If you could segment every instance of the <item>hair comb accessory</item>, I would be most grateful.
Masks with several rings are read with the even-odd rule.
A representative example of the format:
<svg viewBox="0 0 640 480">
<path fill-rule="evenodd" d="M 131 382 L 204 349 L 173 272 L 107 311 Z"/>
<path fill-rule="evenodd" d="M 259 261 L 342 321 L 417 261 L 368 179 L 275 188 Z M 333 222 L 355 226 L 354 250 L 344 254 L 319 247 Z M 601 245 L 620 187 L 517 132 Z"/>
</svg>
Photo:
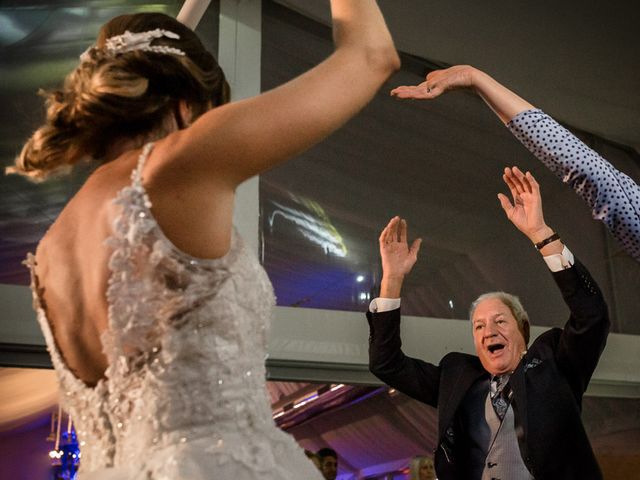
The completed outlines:
<svg viewBox="0 0 640 480">
<path fill-rule="evenodd" d="M 116 55 L 133 51 L 147 51 L 164 54 L 170 54 L 182 56 L 187 54 L 180 49 L 164 45 L 150 45 L 153 40 L 164 37 L 172 39 L 178 39 L 181 37 L 176 33 L 158 28 L 158 29 L 135 33 L 126 30 L 123 34 L 111 37 L 106 40 L 104 49 L 108 54 Z M 90 50 L 97 47 L 91 46 L 80 57 L 81 62 L 89 61 L 91 58 L 89 54 Z"/>
</svg>

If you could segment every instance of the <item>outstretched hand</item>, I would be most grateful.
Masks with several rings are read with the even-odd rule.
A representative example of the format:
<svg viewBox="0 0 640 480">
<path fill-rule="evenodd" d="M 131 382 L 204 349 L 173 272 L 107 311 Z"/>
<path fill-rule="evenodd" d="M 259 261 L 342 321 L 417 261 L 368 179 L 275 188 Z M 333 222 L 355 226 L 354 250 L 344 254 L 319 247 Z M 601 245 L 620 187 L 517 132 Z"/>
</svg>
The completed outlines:
<svg viewBox="0 0 640 480">
<path fill-rule="evenodd" d="M 508 199 L 506 195 L 499 193 L 498 198 L 509 220 L 534 243 L 538 242 L 548 237 L 551 230 L 544 221 L 540 188 L 538 183 L 530 172 L 524 173 L 515 166 L 511 168 L 505 168 L 503 178 L 511 193 L 512 201 Z"/>
<path fill-rule="evenodd" d="M 432 71 L 426 77 L 425 81 L 415 86 L 400 86 L 394 89 L 390 92 L 392 96 L 403 99 L 433 99 L 448 91 L 473 87 L 473 67 L 466 65 L 459 65 L 445 69 Z"/>
<path fill-rule="evenodd" d="M 379 238 L 380 252 L 383 270 L 383 281 L 388 280 L 401 282 L 405 275 L 409 273 L 416 262 L 422 239 L 415 239 L 409 248 L 407 238 L 407 225 L 406 221 L 397 216 L 390 220 L 388 224 L 383 230 Z"/>
</svg>

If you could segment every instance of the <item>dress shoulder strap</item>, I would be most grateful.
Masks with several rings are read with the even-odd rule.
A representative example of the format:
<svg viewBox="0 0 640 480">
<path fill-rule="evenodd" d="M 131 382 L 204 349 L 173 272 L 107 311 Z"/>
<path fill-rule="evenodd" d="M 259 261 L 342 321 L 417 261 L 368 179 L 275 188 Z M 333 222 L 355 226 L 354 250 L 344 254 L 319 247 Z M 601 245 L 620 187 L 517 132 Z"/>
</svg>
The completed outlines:
<svg viewBox="0 0 640 480">
<path fill-rule="evenodd" d="M 154 145 L 153 141 L 145 144 L 140 155 L 136 166 L 131 175 L 132 186 L 136 187 L 138 186 L 142 186 L 142 172 L 147 159 Z"/>
</svg>

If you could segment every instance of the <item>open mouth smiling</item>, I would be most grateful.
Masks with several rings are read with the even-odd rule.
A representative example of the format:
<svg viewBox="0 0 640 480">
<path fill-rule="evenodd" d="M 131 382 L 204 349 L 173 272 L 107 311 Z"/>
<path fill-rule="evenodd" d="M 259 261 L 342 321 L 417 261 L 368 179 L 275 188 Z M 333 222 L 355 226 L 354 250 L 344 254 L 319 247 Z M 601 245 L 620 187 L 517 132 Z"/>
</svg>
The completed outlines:
<svg viewBox="0 0 640 480">
<path fill-rule="evenodd" d="M 506 345 L 502 344 L 491 344 L 493 345 L 489 345 L 487 348 L 491 354 L 493 354 L 504 349 Z"/>
</svg>

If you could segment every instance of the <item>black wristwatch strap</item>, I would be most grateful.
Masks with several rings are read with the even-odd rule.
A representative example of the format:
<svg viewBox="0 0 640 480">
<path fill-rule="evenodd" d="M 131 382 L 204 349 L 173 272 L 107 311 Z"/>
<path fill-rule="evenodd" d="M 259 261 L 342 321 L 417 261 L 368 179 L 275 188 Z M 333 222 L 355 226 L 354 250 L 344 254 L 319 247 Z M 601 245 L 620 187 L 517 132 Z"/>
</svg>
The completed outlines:
<svg viewBox="0 0 640 480">
<path fill-rule="evenodd" d="M 543 247 L 556 240 L 560 240 L 560 235 L 557 233 L 553 233 L 552 235 L 543 240 L 539 242 L 534 244 L 535 248 L 538 250 L 542 249 Z"/>
</svg>

